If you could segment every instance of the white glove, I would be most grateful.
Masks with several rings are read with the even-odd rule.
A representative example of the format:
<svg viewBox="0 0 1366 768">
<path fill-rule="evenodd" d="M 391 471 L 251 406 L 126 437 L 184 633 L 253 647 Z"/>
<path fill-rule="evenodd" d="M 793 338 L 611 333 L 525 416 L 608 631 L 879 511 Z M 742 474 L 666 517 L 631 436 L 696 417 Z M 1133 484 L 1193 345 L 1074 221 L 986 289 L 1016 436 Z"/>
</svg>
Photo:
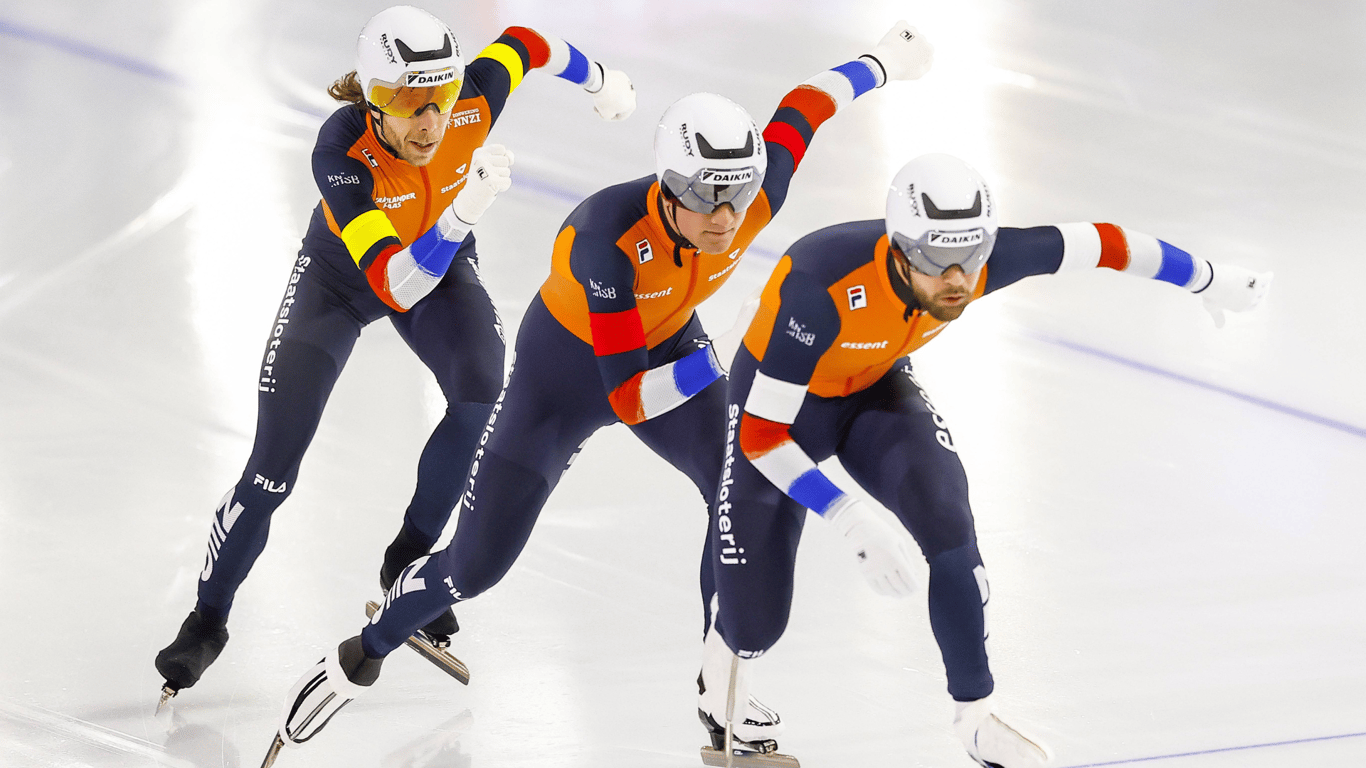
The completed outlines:
<svg viewBox="0 0 1366 768">
<path fill-rule="evenodd" d="M 923 34 L 902 19 L 891 29 L 871 52 L 860 57 L 874 60 L 881 68 L 885 75 L 884 82 L 892 80 L 917 80 L 927 73 L 932 66 L 934 50 L 932 45 Z"/>
<path fill-rule="evenodd" d="M 498 193 L 505 191 L 511 186 L 510 169 L 514 159 L 512 152 L 499 144 L 488 144 L 474 150 L 464 187 L 443 214 L 439 223 L 444 225 L 440 231 L 443 237 L 449 240 L 455 238 L 447 236 L 447 226 L 451 226 L 452 233 L 460 227 L 447 220 L 447 214 L 453 215 L 464 227 L 465 232 L 475 224 L 492 203 Z"/>
<path fill-rule="evenodd" d="M 875 592 L 885 595 L 904 597 L 914 594 L 916 590 L 910 559 L 900 535 L 876 516 L 872 509 L 858 499 L 849 496 L 847 501 L 825 516 L 841 533 L 855 554 L 863 575 Z"/>
<path fill-rule="evenodd" d="M 633 84 L 624 72 L 603 67 L 603 84 L 593 95 L 594 108 L 599 116 L 608 121 L 617 121 L 625 119 L 634 111 L 636 104 L 636 96 Z"/>
<path fill-rule="evenodd" d="M 1207 262 L 1212 274 L 1208 285 L 1196 294 L 1202 297 L 1204 305 L 1214 319 L 1216 327 L 1223 328 L 1225 311 L 1241 312 L 1253 309 L 1264 299 L 1269 290 L 1273 275 L 1272 271 L 1259 274 L 1240 267 Z"/>
</svg>

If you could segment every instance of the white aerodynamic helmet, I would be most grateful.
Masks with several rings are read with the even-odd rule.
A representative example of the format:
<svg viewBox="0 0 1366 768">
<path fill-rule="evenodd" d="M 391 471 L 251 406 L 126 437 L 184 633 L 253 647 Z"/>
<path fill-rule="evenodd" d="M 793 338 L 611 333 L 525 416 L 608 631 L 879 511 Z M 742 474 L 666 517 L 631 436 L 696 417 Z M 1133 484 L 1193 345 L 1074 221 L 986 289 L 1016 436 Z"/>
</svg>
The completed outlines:
<svg viewBox="0 0 1366 768">
<path fill-rule="evenodd" d="M 962 160 L 948 154 L 927 154 L 911 160 L 894 177 L 886 201 L 886 225 L 889 239 L 907 258 L 911 267 L 918 272 L 937 276 L 956 264 L 970 275 L 980 269 L 990 256 L 998 232 L 997 213 L 991 193 L 982 175 Z"/>
<path fill-rule="evenodd" d="M 373 16 L 361 31 L 357 45 L 357 78 L 368 104 L 373 108 L 397 117 L 410 117 L 429 104 L 435 104 L 440 112 L 449 111 L 458 98 L 463 83 L 464 65 L 457 40 L 447 25 L 427 12 L 410 6 L 393 6 Z"/>
<path fill-rule="evenodd" d="M 756 198 L 762 185 L 767 165 L 765 144 L 757 125 L 745 109 L 727 98 L 711 93 L 693 93 L 675 102 L 663 113 L 655 133 L 654 149 L 657 174 L 663 191 L 691 211 L 710 214 L 723 204 L 730 203 L 737 212 L 745 210 Z"/>
</svg>

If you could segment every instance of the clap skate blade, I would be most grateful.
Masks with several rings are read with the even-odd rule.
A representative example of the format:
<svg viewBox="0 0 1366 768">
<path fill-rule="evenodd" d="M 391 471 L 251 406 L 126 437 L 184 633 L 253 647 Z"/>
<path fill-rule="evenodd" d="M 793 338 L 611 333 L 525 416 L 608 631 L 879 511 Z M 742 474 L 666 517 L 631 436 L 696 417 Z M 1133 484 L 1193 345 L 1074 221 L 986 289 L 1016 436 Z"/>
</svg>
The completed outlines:
<svg viewBox="0 0 1366 768">
<path fill-rule="evenodd" d="M 725 734 L 711 733 L 712 746 L 700 748 L 703 765 L 724 768 L 800 768 L 799 762 L 794 756 L 776 753 L 777 742 L 771 739 L 753 742 L 746 742 L 738 739 L 734 739 L 729 762 L 727 752 L 723 745 L 725 741 Z"/>
<path fill-rule="evenodd" d="M 154 716 L 160 714 L 172 698 L 174 698 L 180 689 L 173 687 L 168 681 L 161 690 L 160 698 L 155 710 Z"/>
<path fill-rule="evenodd" d="M 284 745 L 283 738 L 277 733 L 271 746 L 262 763 L 261 768 L 271 768 Z"/>
<path fill-rule="evenodd" d="M 461 683 L 469 685 L 470 673 L 465 664 L 443 649 L 449 645 L 449 640 L 435 641 L 422 630 L 418 631 L 404 641 L 406 645 Z M 379 608 L 378 603 L 369 600 L 366 604 L 367 617 L 372 617 Z"/>
</svg>

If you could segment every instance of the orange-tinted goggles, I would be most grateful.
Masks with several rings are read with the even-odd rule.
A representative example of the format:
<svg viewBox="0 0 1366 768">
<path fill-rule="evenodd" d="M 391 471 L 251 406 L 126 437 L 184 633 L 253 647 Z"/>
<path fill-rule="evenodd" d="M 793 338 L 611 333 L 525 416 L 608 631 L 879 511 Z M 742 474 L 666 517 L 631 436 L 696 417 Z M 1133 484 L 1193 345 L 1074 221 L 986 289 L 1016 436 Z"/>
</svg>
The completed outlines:
<svg viewBox="0 0 1366 768">
<path fill-rule="evenodd" d="M 449 112 L 459 97 L 463 81 L 451 67 L 438 70 L 405 73 L 403 80 L 398 83 L 387 83 L 372 81 L 367 94 L 368 101 L 379 110 L 394 117 L 410 118 L 429 104 L 434 104 L 441 113 Z"/>
</svg>

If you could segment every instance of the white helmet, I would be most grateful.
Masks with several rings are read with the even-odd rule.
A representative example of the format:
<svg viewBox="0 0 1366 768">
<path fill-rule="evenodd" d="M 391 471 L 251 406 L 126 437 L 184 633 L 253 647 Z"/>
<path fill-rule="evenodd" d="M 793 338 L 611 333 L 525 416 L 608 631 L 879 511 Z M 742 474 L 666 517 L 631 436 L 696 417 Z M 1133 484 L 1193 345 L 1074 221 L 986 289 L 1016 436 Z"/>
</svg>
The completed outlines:
<svg viewBox="0 0 1366 768">
<path fill-rule="evenodd" d="M 663 113 L 655 133 L 654 149 L 657 173 L 662 190 L 689 210 L 706 214 L 714 212 L 720 205 L 728 203 L 738 212 L 747 209 L 757 196 L 762 185 L 767 165 L 765 144 L 758 127 L 744 108 L 724 97 L 710 93 L 693 93 L 675 102 Z"/>
<path fill-rule="evenodd" d="M 427 12 L 410 6 L 393 6 L 373 16 L 361 31 L 357 45 L 357 78 L 368 104 L 373 108 L 397 117 L 411 117 L 429 104 L 435 104 L 440 112 L 449 111 L 457 99 L 463 82 L 464 65 L 457 40 L 447 25 Z"/>
<path fill-rule="evenodd" d="M 886 201 L 886 224 L 889 240 L 904 254 L 912 268 L 921 273 L 938 276 L 955 264 L 970 274 L 976 272 L 984 265 L 992 251 L 998 231 L 996 208 L 988 186 L 980 173 L 958 158 L 945 154 L 927 154 L 911 160 L 894 177 Z"/>
</svg>

